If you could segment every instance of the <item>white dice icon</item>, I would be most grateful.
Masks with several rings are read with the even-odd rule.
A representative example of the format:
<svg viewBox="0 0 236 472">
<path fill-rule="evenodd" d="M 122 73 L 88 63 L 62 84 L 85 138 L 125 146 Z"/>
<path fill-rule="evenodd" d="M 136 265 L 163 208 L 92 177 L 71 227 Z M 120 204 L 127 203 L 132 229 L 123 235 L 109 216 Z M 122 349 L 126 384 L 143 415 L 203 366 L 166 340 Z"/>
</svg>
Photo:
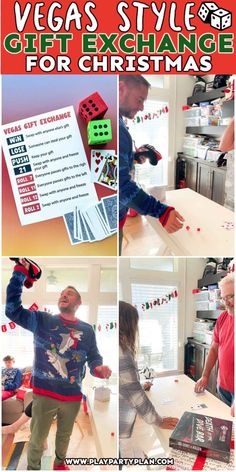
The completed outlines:
<svg viewBox="0 0 236 472">
<path fill-rule="evenodd" d="M 232 24 L 232 14 L 228 11 L 224 9 L 220 8 L 219 9 L 215 11 L 211 14 L 211 18 L 210 23 L 212 27 L 217 28 L 215 29 L 223 30 L 230 27 Z"/>
<path fill-rule="evenodd" d="M 202 3 L 197 13 L 201 20 L 206 23 L 210 23 L 211 19 L 211 16 L 213 12 L 218 10 L 219 8 L 217 4 L 213 2 L 205 2 L 203 3 Z"/>
</svg>

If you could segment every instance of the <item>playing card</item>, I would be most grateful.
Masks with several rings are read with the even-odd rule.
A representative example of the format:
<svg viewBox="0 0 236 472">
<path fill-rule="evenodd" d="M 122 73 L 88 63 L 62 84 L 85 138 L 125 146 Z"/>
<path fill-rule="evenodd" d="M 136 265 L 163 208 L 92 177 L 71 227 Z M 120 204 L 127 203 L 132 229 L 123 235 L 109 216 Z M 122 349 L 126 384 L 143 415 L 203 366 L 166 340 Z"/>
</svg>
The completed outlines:
<svg viewBox="0 0 236 472">
<path fill-rule="evenodd" d="M 90 229 L 96 240 L 101 240 L 105 238 L 109 235 L 109 233 L 106 229 L 98 212 L 96 208 L 96 206 L 92 206 L 88 208 L 83 212 L 83 216 Z"/>
<path fill-rule="evenodd" d="M 88 238 L 89 241 L 92 242 L 96 241 L 96 238 L 92 231 L 90 224 L 91 224 L 90 220 L 87 216 L 87 211 L 81 211 L 80 215 L 84 225 Z"/>
<path fill-rule="evenodd" d="M 77 244 L 83 242 L 93 242 L 102 240 L 114 234 L 117 230 L 116 222 L 117 206 L 117 196 L 114 195 L 110 197 L 106 197 L 101 201 L 84 210 L 80 210 L 76 206 L 74 211 L 64 215 L 64 220 L 71 244 Z"/>
<path fill-rule="evenodd" d="M 76 239 L 82 239 L 80 238 L 79 238 L 78 227 L 78 220 L 77 211 L 77 207 L 75 207 L 74 212 L 74 238 Z"/>
<path fill-rule="evenodd" d="M 74 216 L 74 212 L 71 212 L 65 215 L 64 216 L 64 220 L 65 224 L 69 237 L 70 241 L 72 245 L 80 243 L 81 242 L 83 242 L 77 238 L 75 238 L 74 233 L 74 223 L 75 221 Z"/>
<path fill-rule="evenodd" d="M 96 149 L 91 151 L 91 182 L 98 182 L 98 179 L 100 175 L 106 159 L 107 158 L 114 155 L 115 154 L 115 150 L 96 150 Z"/>
<path fill-rule="evenodd" d="M 103 203 L 100 203 L 95 205 L 95 209 L 96 211 L 102 227 L 105 232 L 106 235 L 108 235 L 110 234 L 110 230 L 107 222 L 105 218 L 105 215 L 104 210 L 102 204 Z M 102 208 L 102 212 L 101 210 Z"/>
<path fill-rule="evenodd" d="M 207 405 L 205 404 L 196 404 L 192 406 L 191 405 L 191 410 L 197 410 L 207 408 Z"/>
<path fill-rule="evenodd" d="M 109 228 L 109 226 L 106 216 L 102 202 L 103 201 L 101 201 L 97 203 L 97 208 L 99 209 L 100 213 L 108 228 Z"/>
<path fill-rule="evenodd" d="M 117 195 L 111 195 L 113 196 L 104 197 L 102 200 L 103 205 L 106 216 L 106 218 L 108 222 L 108 224 L 111 230 L 116 230 L 117 228 Z"/>
<path fill-rule="evenodd" d="M 80 227 L 82 242 L 86 242 L 90 241 L 88 233 L 80 210 L 78 210 L 78 224 Z"/>
<path fill-rule="evenodd" d="M 174 401 L 176 400 L 173 398 L 168 398 L 164 399 L 162 402 L 161 400 L 161 404 L 165 405 L 164 404 L 175 402 Z"/>
<path fill-rule="evenodd" d="M 114 190 L 116 190 L 117 186 L 117 156 L 113 155 L 110 155 L 106 157 L 106 158 L 99 177 L 98 179 L 98 183 Z"/>
</svg>

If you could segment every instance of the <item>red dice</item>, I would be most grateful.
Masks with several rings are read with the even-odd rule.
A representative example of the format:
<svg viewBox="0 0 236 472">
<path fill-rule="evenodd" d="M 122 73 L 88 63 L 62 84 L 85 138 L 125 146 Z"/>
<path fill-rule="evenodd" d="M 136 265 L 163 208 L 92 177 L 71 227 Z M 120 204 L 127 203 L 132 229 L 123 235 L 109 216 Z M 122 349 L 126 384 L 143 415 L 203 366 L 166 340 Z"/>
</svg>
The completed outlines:
<svg viewBox="0 0 236 472">
<path fill-rule="evenodd" d="M 87 123 L 92 120 L 96 119 L 97 120 L 102 118 L 105 114 L 108 109 L 107 105 L 97 91 L 80 102 L 79 107 L 79 113 L 81 116 L 86 122 Z"/>
</svg>

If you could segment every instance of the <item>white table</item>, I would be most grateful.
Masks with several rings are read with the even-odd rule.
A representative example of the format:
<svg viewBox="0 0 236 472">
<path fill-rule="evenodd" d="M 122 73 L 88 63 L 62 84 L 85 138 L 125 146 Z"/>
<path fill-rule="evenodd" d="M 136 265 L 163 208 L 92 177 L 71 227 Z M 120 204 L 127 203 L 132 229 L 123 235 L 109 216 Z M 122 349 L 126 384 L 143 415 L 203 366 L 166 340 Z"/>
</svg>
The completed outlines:
<svg viewBox="0 0 236 472">
<path fill-rule="evenodd" d="M 90 388 L 87 394 L 87 403 L 90 415 L 92 430 L 94 435 L 98 458 L 109 458 L 118 457 L 118 437 L 117 428 L 118 406 L 118 397 L 116 393 L 111 393 L 110 401 L 103 402 L 94 400 L 94 389 Z M 112 392 L 116 392 L 114 388 L 112 388 Z M 114 432 L 114 436 L 110 434 Z"/>
<path fill-rule="evenodd" d="M 185 411 L 192 411 L 190 407 L 200 403 L 206 404 L 207 408 L 197 410 L 193 410 L 197 413 L 209 416 L 214 416 L 232 421 L 232 417 L 230 413 L 230 408 L 216 397 L 207 391 L 197 396 L 194 392 L 195 382 L 185 375 L 162 377 L 154 379 L 154 383 L 151 389 L 147 394 L 149 398 L 154 405 L 156 409 L 161 416 L 170 416 L 180 418 Z M 171 456 L 169 445 L 169 438 L 172 432 L 171 430 L 165 430 L 146 424 L 142 419 L 138 418 L 135 425 L 134 432 L 132 437 L 142 446 L 142 448 L 149 457 L 162 456 L 166 457 Z M 178 382 L 174 381 L 178 378 Z"/>
<path fill-rule="evenodd" d="M 161 225 L 158 219 L 148 216 L 145 217 L 161 238 L 165 244 L 172 252 L 175 256 L 207 256 L 211 255 L 218 256 L 227 256 L 232 257 L 234 253 L 234 229 L 230 230 L 220 227 L 226 221 L 234 222 L 234 213 L 222 206 L 190 189 L 181 189 L 166 192 L 166 204 L 172 206 L 185 218 L 184 228 L 173 234 L 168 234 Z M 190 231 L 186 231 L 186 226 L 190 226 Z M 202 230 L 197 232 L 197 227 Z"/>
</svg>

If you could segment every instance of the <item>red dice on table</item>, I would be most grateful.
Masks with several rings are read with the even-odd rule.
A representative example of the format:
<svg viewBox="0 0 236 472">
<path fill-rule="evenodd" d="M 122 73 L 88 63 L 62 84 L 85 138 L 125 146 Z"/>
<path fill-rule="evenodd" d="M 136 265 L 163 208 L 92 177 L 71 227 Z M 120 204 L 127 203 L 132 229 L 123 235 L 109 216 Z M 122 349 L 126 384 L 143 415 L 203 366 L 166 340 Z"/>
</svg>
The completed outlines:
<svg viewBox="0 0 236 472">
<path fill-rule="evenodd" d="M 108 109 L 108 107 L 98 92 L 95 92 L 81 101 L 79 105 L 79 113 L 81 116 L 85 121 L 87 123 L 92 120 L 97 119 L 101 119 L 105 114 Z"/>
</svg>

